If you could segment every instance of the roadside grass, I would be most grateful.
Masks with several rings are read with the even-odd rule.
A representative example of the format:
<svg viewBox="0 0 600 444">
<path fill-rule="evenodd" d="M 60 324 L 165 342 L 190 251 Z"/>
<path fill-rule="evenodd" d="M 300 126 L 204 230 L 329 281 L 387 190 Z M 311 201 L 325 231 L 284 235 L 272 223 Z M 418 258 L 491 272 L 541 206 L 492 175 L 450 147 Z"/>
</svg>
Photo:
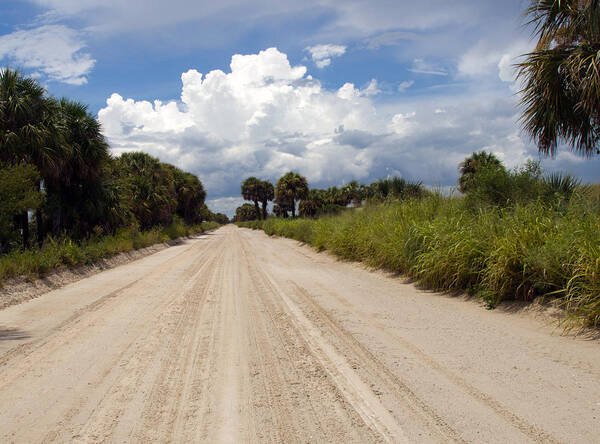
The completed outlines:
<svg viewBox="0 0 600 444">
<path fill-rule="evenodd" d="M 326 249 L 344 259 L 363 262 L 371 266 L 406 275 L 418 281 L 423 287 L 440 291 L 465 292 L 482 299 L 490 309 L 505 300 L 530 301 L 538 297 L 555 300 L 567 310 L 567 326 L 582 325 L 600 327 L 600 207 L 598 199 L 590 198 L 589 194 L 576 195 L 567 203 L 551 206 L 538 201 L 504 207 L 492 206 L 471 207 L 465 198 L 434 195 L 422 199 L 365 206 L 359 211 L 349 208 L 340 214 L 313 219 L 284 219 L 276 218 L 237 224 L 244 227 L 264 230 L 267 234 L 288 237 L 311 245 L 320 250 Z"/>
<path fill-rule="evenodd" d="M 41 249 L 31 249 L 24 251 L 13 251 L 0 257 L 0 284 L 6 279 L 19 276 L 34 278 L 41 277 L 51 271 L 65 267 L 73 267 L 92 264 L 117 254 L 147 247 L 159 243 L 217 228 L 219 224 L 215 222 L 205 222 L 200 225 L 189 226 L 177 220 L 168 226 L 142 231 L 134 227 L 120 229 L 113 235 L 97 236 L 78 242 L 68 238 L 48 238 Z"/>
</svg>

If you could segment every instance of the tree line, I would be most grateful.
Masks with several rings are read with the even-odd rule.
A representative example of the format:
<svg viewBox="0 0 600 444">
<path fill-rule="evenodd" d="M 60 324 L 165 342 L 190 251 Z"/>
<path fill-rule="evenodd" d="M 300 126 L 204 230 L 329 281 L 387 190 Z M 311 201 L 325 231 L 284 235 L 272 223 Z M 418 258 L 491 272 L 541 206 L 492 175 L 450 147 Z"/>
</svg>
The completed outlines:
<svg viewBox="0 0 600 444">
<path fill-rule="evenodd" d="M 250 177 L 241 184 L 242 196 L 255 204 L 246 203 L 237 208 L 234 222 L 241 222 L 267 219 L 267 203 L 273 199 L 273 216 L 283 218 L 296 217 L 296 208 L 299 216 L 313 218 L 328 214 L 334 214 L 349 206 L 356 208 L 366 203 L 376 203 L 424 198 L 433 194 L 420 182 L 416 182 L 397 177 L 381 179 L 366 185 L 353 181 L 341 187 L 332 186 L 326 189 L 309 188 L 306 179 L 297 173 L 289 172 L 280 178 L 274 187 L 269 182 Z M 592 187 L 582 186 L 581 181 L 568 174 L 558 173 L 544 175 L 539 162 L 529 161 L 517 168 L 508 170 L 495 155 L 484 151 L 472 153 L 459 164 L 458 190 L 465 199 L 466 207 L 477 209 L 486 206 L 503 207 L 534 202 L 542 205 L 554 207 L 567 204 L 575 191 L 592 192 Z M 262 211 L 258 206 L 262 203 Z"/>
<path fill-rule="evenodd" d="M 295 172 L 287 172 L 274 185 L 267 181 L 253 177 L 249 177 L 241 183 L 241 193 L 244 199 L 253 202 L 244 204 L 237 208 L 234 220 L 238 222 L 266 219 L 268 217 L 267 206 L 269 201 L 273 201 L 273 215 L 277 217 L 296 217 L 297 214 L 303 217 L 316 217 L 320 215 L 336 213 L 350 205 L 357 207 L 368 201 L 383 201 L 390 198 L 399 199 L 414 197 L 421 197 L 429 193 L 421 183 L 410 181 L 403 178 L 396 177 L 381 179 L 368 185 L 353 181 L 341 187 L 334 186 L 326 189 L 310 188 L 305 177 Z"/>
<path fill-rule="evenodd" d="M 134 225 L 144 230 L 159 225 L 169 225 L 176 217 L 188 224 L 196 224 L 208 220 L 227 221 L 226 216 L 213 214 L 205 205 L 206 192 L 201 181 L 196 176 L 141 152 L 126 153 L 117 158 L 112 156 L 98 120 L 89 112 L 86 105 L 66 98 L 57 99 L 48 95 L 44 88 L 33 79 L 24 76 L 16 70 L 4 69 L 0 71 L 0 252 L 6 252 L 17 247 L 28 248 L 34 242 L 40 247 L 48 236 L 67 236 L 76 239 L 113 232 L 121 227 Z"/>
</svg>

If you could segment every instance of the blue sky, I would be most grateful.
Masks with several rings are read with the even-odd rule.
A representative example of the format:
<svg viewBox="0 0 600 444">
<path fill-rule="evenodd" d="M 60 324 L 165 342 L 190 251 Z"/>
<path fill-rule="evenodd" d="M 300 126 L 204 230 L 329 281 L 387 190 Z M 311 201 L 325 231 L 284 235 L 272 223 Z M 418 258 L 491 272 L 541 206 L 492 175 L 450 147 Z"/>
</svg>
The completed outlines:
<svg viewBox="0 0 600 444">
<path fill-rule="evenodd" d="M 273 0 L 205 2 L 201 1 L 117 0 L 4 0 L 0 5 L 0 65 L 16 67 L 38 78 L 54 96 L 64 95 L 88 103 L 92 112 L 97 113 L 115 154 L 140 149 L 197 174 L 206 185 L 210 208 L 231 213 L 239 203 L 239 182 L 250 174 L 274 181 L 290 168 L 307 176 L 311 185 L 323 187 L 355 180 L 366 182 L 389 175 L 399 175 L 435 186 L 450 186 L 456 183 L 458 163 L 474 150 L 488 149 L 501 157 L 509 168 L 539 157 L 536 148 L 520 130 L 518 100 L 512 67 L 520 55 L 532 48 L 529 30 L 523 26 L 522 12 L 530 2 L 523 0 L 389 1 Z M 583 159 L 562 148 L 555 159 L 542 159 L 546 170 L 564 170 L 593 182 L 599 182 L 599 159 Z"/>
</svg>

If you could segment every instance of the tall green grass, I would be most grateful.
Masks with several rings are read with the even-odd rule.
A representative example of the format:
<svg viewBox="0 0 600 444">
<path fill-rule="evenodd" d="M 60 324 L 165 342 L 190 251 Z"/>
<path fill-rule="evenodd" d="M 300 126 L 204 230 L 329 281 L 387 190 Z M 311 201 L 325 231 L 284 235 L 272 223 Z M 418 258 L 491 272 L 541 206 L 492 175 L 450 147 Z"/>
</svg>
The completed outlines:
<svg viewBox="0 0 600 444">
<path fill-rule="evenodd" d="M 530 301 L 539 296 L 556 299 L 564 306 L 571 319 L 593 326 L 600 326 L 600 214 L 597 201 L 584 196 L 576 196 L 566 205 L 551 207 L 535 202 L 503 208 L 493 206 L 473 208 L 463 198 L 434 195 L 423 199 L 383 204 L 348 210 L 339 215 L 312 219 L 286 219 L 272 218 L 239 225 L 265 230 L 266 234 L 285 236 L 307 243 L 321 250 L 326 249 L 347 260 L 361 261 L 371 266 L 407 275 L 427 288 L 444 291 L 464 291 L 481 298 L 491 307 L 505 300 Z"/>
<path fill-rule="evenodd" d="M 126 252 L 139 249 L 185 236 L 187 236 L 215 228 L 220 225 L 215 222 L 205 222 L 200 225 L 189 226 L 177 220 L 168 226 L 145 231 L 141 231 L 135 227 L 119 229 L 115 235 L 96 236 L 81 242 L 76 242 L 68 238 L 54 239 L 48 238 L 41 249 L 32 249 L 24 251 L 13 251 L 0 257 L 0 284 L 5 280 L 12 277 L 21 276 L 32 278 L 40 277 L 53 270 L 69 267 L 92 264 L 122 252 Z"/>
</svg>

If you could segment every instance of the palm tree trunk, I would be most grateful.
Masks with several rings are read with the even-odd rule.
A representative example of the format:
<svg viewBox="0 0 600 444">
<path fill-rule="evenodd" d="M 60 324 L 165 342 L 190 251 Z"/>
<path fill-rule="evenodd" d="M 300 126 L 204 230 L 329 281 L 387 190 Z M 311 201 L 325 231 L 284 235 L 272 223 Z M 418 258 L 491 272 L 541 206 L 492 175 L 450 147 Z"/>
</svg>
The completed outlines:
<svg viewBox="0 0 600 444">
<path fill-rule="evenodd" d="M 267 200 L 264 200 L 262 203 L 262 208 L 263 220 L 266 220 L 267 218 Z"/>
<path fill-rule="evenodd" d="M 54 213 L 52 219 L 52 235 L 56 237 L 60 231 L 61 219 L 61 211 L 60 207 L 54 210 Z"/>
<path fill-rule="evenodd" d="M 23 246 L 23 250 L 26 250 L 30 245 L 30 238 L 29 227 L 28 212 L 26 211 L 20 214 L 22 232 Z"/>
<path fill-rule="evenodd" d="M 254 201 L 256 216 L 259 221 L 261 218 L 261 213 L 259 207 L 258 200 L 256 200 Z"/>
<path fill-rule="evenodd" d="M 45 228 L 41 208 L 38 207 L 36 210 L 36 217 L 37 235 L 37 239 L 38 245 L 41 249 L 45 236 Z M 37 191 L 40 192 L 41 190 L 41 182 L 38 181 L 37 186 Z"/>
<path fill-rule="evenodd" d="M 292 218 L 295 218 L 296 217 L 295 206 L 295 201 L 294 201 L 291 206 Z"/>
<path fill-rule="evenodd" d="M 43 218 L 41 209 L 37 207 L 36 211 L 36 215 L 37 235 L 37 242 L 39 247 L 41 248 L 45 237 L 45 230 Z"/>
</svg>

